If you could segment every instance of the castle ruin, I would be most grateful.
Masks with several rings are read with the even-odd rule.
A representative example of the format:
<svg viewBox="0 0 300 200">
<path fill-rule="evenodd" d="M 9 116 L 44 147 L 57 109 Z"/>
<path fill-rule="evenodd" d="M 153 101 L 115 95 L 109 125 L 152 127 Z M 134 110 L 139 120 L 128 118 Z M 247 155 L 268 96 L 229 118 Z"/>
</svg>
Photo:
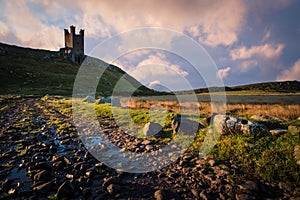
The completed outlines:
<svg viewBox="0 0 300 200">
<path fill-rule="evenodd" d="M 75 29 L 76 27 L 72 25 L 71 27 L 70 25 L 70 32 L 66 29 L 64 29 L 64 35 L 65 43 L 65 47 L 60 49 L 60 50 L 63 54 L 65 57 L 69 57 L 75 62 L 80 64 L 83 60 L 84 58 L 84 31 L 82 28 L 79 32 L 79 34 L 77 34 L 75 33 Z"/>
</svg>

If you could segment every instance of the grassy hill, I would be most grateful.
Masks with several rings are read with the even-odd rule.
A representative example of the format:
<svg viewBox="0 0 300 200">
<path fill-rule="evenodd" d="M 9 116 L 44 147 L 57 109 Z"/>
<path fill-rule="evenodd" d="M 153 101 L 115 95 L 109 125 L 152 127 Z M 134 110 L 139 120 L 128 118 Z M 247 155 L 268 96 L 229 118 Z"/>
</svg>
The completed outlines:
<svg viewBox="0 0 300 200">
<path fill-rule="evenodd" d="M 274 82 L 266 82 L 262 83 L 250 84 L 240 86 L 236 86 L 228 87 L 230 86 L 220 87 L 215 87 L 205 88 L 195 89 L 195 93 L 198 94 L 212 92 L 217 92 L 224 91 L 224 90 L 229 94 L 246 94 L 244 95 L 251 94 L 260 94 L 281 93 L 299 93 L 300 91 L 300 82 L 295 80 L 295 81 Z M 190 91 L 179 91 L 181 92 L 176 92 L 179 93 L 190 93 Z"/>
<path fill-rule="evenodd" d="M 32 49 L 9 45 L 0 43 L 0 77 L 1 81 L 0 88 L 0 94 L 9 94 L 42 95 L 46 94 L 71 96 L 72 94 L 74 81 L 77 73 L 81 65 L 72 62 L 69 58 L 64 58 L 59 52 L 46 50 Z M 126 80 L 127 86 L 125 89 L 130 89 L 130 87 L 138 88 L 135 92 L 136 95 L 154 95 L 159 93 L 144 86 L 132 77 L 127 74 L 122 70 L 114 65 L 110 65 L 102 75 L 97 88 L 97 95 L 106 96 L 110 95 L 115 85 L 121 78 Z M 95 58 L 92 58 L 88 57 L 96 67 L 106 67 L 107 63 Z"/>
</svg>

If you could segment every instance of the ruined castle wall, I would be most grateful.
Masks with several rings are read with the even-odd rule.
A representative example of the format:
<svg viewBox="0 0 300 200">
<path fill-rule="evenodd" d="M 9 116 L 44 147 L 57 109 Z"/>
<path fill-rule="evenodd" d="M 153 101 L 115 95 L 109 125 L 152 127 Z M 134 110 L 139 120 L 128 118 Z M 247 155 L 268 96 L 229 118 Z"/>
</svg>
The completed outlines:
<svg viewBox="0 0 300 200">
<path fill-rule="evenodd" d="M 73 48 L 73 35 L 69 33 L 69 31 L 65 29 L 65 47 L 72 48 Z"/>
<path fill-rule="evenodd" d="M 83 55 L 84 53 L 84 49 L 83 36 L 79 35 L 75 35 L 73 39 L 73 53 L 79 55 Z"/>
</svg>

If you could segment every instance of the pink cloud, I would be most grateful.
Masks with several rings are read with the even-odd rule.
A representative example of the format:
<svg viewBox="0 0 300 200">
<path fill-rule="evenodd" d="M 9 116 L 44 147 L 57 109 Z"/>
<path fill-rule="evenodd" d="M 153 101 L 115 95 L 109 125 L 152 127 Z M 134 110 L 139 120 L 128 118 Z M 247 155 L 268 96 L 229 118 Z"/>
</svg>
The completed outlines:
<svg viewBox="0 0 300 200">
<path fill-rule="evenodd" d="M 278 58 L 281 54 L 284 47 L 284 45 L 282 44 L 272 44 L 267 43 L 262 45 L 252 46 L 249 48 L 245 46 L 242 46 L 237 48 L 230 51 L 230 56 L 232 60 L 247 59 L 251 58 L 254 56 L 262 57 L 270 59 L 274 58 Z"/>
<path fill-rule="evenodd" d="M 298 59 L 293 65 L 293 66 L 288 69 L 286 69 L 282 71 L 281 72 L 278 76 L 277 79 L 277 81 L 281 81 L 294 80 L 300 80 L 300 59 Z"/>
<path fill-rule="evenodd" d="M 226 67 L 228 68 L 220 69 L 218 71 L 217 76 L 222 79 L 223 78 L 227 77 L 230 71 L 231 71 L 231 67 Z"/>
</svg>

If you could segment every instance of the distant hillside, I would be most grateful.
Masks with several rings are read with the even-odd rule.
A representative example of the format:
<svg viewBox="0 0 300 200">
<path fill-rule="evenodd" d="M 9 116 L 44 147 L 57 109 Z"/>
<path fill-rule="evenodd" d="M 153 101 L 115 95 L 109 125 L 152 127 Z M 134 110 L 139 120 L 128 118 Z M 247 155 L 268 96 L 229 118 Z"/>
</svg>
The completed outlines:
<svg viewBox="0 0 300 200">
<path fill-rule="evenodd" d="M 72 62 L 71 60 L 62 56 L 59 52 L 53 51 L 24 48 L 0 43 L 0 77 L 1 81 L 0 88 L 0 94 L 24 94 L 43 95 L 47 94 L 60 95 L 72 95 L 74 81 L 80 65 Z M 132 77 L 127 74 L 122 70 L 114 65 L 110 65 L 102 75 L 97 88 L 97 95 L 106 96 L 110 95 L 115 85 L 120 80 L 121 76 L 127 83 L 123 90 L 130 89 L 129 87 L 139 88 L 135 91 L 135 95 L 151 95 L 159 93 L 144 86 Z M 107 66 L 107 63 L 95 58 L 91 58 L 93 64 L 98 67 L 102 67 Z"/>
<path fill-rule="evenodd" d="M 290 93 L 299 93 L 300 91 L 300 82 L 298 81 L 286 81 L 282 82 L 270 82 L 251 84 L 239 86 L 227 87 L 229 86 L 221 87 L 214 87 L 206 88 L 194 89 L 195 93 L 199 94 L 202 93 L 215 92 L 224 91 L 224 88 L 226 92 L 235 91 L 257 91 L 257 92 L 261 91 L 262 93 L 271 92 Z M 190 91 L 181 91 L 179 92 L 175 92 L 178 93 L 190 93 Z"/>
<path fill-rule="evenodd" d="M 300 82 L 298 81 L 287 81 L 283 82 L 269 82 L 253 84 L 246 85 L 240 86 L 231 87 L 231 88 L 233 91 L 250 90 L 259 90 L 273 92 L 284 92 L 289 93 L 300 92 Z"/>
</svg>

